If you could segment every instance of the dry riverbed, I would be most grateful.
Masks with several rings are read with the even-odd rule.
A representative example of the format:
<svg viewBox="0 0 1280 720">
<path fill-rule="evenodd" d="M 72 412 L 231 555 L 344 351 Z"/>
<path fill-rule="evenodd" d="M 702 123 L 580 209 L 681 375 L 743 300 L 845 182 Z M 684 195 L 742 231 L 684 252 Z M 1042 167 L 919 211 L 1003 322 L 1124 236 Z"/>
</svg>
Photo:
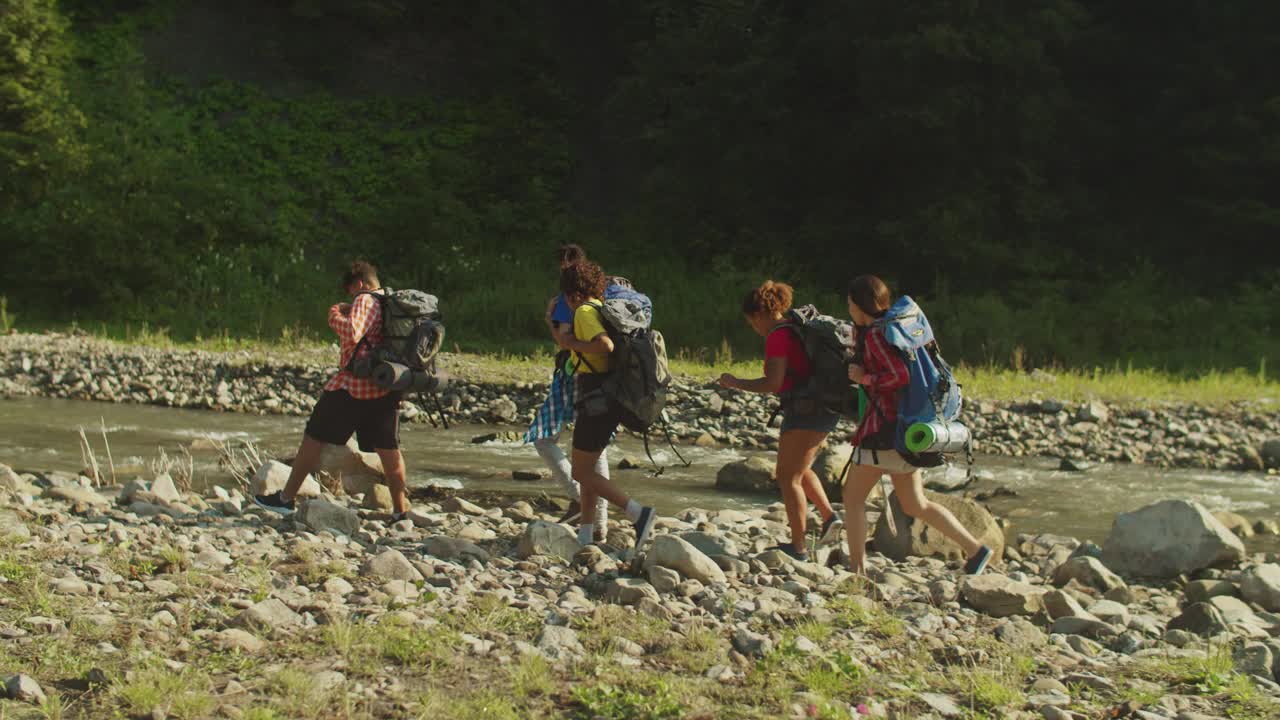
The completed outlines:
<svg viewBox="0 0 1280 720">
<path fill-rule="evenodd" d="M 873 510 L 874 548 L 903 558 L 872 554 L 868 579 L 841 570 L 838 546 L 817 548 L 814 563 L 795 562 L 768 548 L 787 534 L 780 506 L 749 512 L 688 510 L 663 519 L 635 571 L 621 562 L 634 538 L 616 523 L 605 546 L 580 548 L 554 505 L 497 496 L 463 498 L 438 489 L 414 498 L 412 518 L 399 523 L 343 494 L 342 479 L 320 478 L 297 517 L 283 518 L 254 509 L 239 490 L 213 489 L 206 497 L 185 492 L 167 474 L 117 488 L 89 488 L 86 480 L 61 473 L 19 474 L 0 466 L 0 667 L 10 700 L 0 702 L 3 717 L 134 718 L 750 718 L 802 717 L 995 718 L 1273 718 L 1279 716 L 1280 569 L 1273 556 L 1247 555 L 1231 533 L 1188 502 L 1133 514 L 1103 548 L 1052 535 L 1009 537 L 1000 567 L 976 580 L 960 576 L 953 561 L 909 553 L 954 551 L 921 534 L 897 511 L 893 524 Z M 967 522 L 1000 535 L 995 521 L 969 499 L 939 498 L 968 512 Z M 1110 572 L 1110 566 L 1156 568 L 1166 578 L 1141 581 Z M 1171 551 L 1142 534 L 1157 526 L 1186 540 Z M 256 490 L 280 482 L 281 465 L 267 464 L 255 475 Z"/>
</svg>

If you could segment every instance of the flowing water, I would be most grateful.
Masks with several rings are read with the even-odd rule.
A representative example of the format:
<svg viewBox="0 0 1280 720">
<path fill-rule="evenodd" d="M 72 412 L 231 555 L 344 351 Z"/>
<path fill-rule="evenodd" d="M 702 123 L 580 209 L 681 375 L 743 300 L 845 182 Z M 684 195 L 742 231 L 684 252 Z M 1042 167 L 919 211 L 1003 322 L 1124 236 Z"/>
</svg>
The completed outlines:
<svg viewBox="0 0 1280 720">
<path fill-rule="evenodd" d="M 250 441 L 274 455 L 290 456 L 301 436 L 305 418 L 250 415 L 174 409 L 151 406 L 30 398 L 0 400 L 0 462 L 20 470 L 57 470 L 77 472 L 84 467 L 79 430 L 82 426 L 101 463 L 107 464 L 101 429 L 105 426 L 113 460 L 123 480 L 142 475 L 162 447 L 171 458 L 200 438 Z M 1102 542 L 1115 515 L 1167 497 L 1196 500 L 1212 510 L 1232 510 L 1252 519 L 1280 517 L 1280 477 L 1251 473 L 1199 470 L 1168 470 L 1132 465 L 1102 465 L 1086 473 L 1058 472 L 1056 459 L 978 457 L 979 466 L 993 471 L 996 484 L 1015 490 L 1017 497 L 998 497 L 988 503 L 1022 532 L 1049 532 Z M 439 484 L 470 489 L 522 493 L 561 492 L 556 483 L 514 481 L 511 470 L 539 470 L 542 464 L 532 448 L 516 443 L 471 444 L 472 437 L 502 428 L 469 425 L 443 430 L 419 424 L 402 427 L 402 439 L 411 485 Z M 681 447 L 681 453 L 694 464 L 686 469 L 656 441 L 654 456 L 667 470 L 656 478 L 648 470 L 613 471 L 613 476 L 628 493 L 669 513 L 693 506 L 709 509 L 758 507 L 776 501 L 773 497 L 723 493 L 713 489 L 716 470 L 743 455 L 737 450 Z M 193 452 L 197 480 L 223 480 L 214 451 Z M 641 443 L 627 436 L 613 455 L 612 465 L 625 454 L 644 459 Z M 1249 544 L 1254 550 L 1280 550 L 1280 542 L 1271 539 Z"/>
</svg>

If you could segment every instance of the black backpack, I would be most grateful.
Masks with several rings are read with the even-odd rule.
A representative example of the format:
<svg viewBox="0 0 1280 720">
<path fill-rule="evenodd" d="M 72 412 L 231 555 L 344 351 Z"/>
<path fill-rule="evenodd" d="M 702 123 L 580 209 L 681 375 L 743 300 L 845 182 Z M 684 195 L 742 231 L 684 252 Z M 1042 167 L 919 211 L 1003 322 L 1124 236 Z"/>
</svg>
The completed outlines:
<svg viewBox="0 0 1280 720">
<path fill-rule="evenodd" d="M 852 323 L 821 314 L 814 306 L 808 305 L 788 312 L 778 330 L 792 331 L 801 342 L 812 372 L 807 380 L 797 382 L 782 398 L 784 404 L 798 414 L 807 415 L 825 411 L 856 419 L 860 414 L 859 390 L 848 378 L 849 367 L 854 358 L 855 332 Z"/>
</svg>

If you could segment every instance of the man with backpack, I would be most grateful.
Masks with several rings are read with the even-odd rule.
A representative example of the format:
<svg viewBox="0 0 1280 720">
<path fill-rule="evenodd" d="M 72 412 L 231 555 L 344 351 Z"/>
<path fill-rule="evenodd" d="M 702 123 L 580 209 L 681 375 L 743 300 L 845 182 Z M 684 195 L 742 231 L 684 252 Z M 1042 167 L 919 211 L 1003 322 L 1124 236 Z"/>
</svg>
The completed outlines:
<svg viewBox="0 0 1280 720">
<path fill-rule="evenodd" d="M 581 484 L 581 522 L 578 532 L 579 543 L 592 544 L 598 497 L 602 497 L 622 509 L 636 529 L 635 555 L 647 540 L 656 519 L 655 508 L 640 505 L 595 469 L 598 459 L 610 443 L 619 426 L 625 422 L 637 428 L 640 421 L 653 419 L 636 417 L 647 413 L 644 408 L 636 407 L 617 385 L 619 380 L 626 380 L 629 363 L 613 367 L 615 351 L 624 349 L 616 344 L 606 324 L 603 300 L 607 283 L 604 273 L 596 263 L 585 260 L 565 267 L 561 273 L 561 289 L 573 312 L 573 333 L 558 335 L 557 340 L 561 348 L 573 354 L 576 370 L 576 421 L 573 434 L 572 477 Z M 628 343 L 640 335 L 638 331 L 634 336 L 618 337 L 619 342 Z M 661 359 L 665 370 L 665 350 Z"/>
<path fill-rule="evenodd" d="M 352 263 L 342 279 L 343 290 L 352 297 L 352 302 L 336 304 L 330 307 L 328 321 L 340 340 L 341 370 L 328 381 L 307 423 L 303 440 L 293 462 L 290 477 L 284 489 L 268 495 L 254 496 L 255 503 L 264 509 L 286 515 L 294 513 L 296 495 L 308 475 L 317 470 L 324 444 L 344 445 L 354 432 L 362 451 L 375 451 L 380 458 L 393 504 L 393 521 L 403 520 L 408 510 L 405 467 L 399 447 L 399 408 L 402 393 L 385 389 L 369 377 L 358 377 L 352 368 L 359 361 L 365 360 L 383 344 L 383 291 L 372 263 L 358 260 Z"/>
</svg>

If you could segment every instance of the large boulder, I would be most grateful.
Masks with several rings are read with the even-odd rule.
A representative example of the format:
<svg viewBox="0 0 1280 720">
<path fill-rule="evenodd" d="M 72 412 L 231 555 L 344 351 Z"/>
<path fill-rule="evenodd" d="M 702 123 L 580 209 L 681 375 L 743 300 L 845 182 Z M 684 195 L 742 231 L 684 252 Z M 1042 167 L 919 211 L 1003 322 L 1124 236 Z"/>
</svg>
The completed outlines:
<svg viewBox="0 0 1280 720">
<path fill-rule="evenodd" d="M 1018 615 L 1035 615 L 1044 608 L 1043 598 L 1045 590 L 1028 584 L 1015 581 L 1005 576 L 993 574 L 967 577 L 962 584 L 961 593 L 966 602 L 975 609 L 990 616 L 1000 618 Z"/>
<path fill-rule="evenodd" d="M 718 471 L 715 486 L 717 490 L 750 493 L 777 493 L 777 488 L 774 479 L 774 463 L 763 456 L 754 456 L 724 466 Z"/>
<path fill-rule="evenodd" d="M 836 447 L 827 446 L 820 450 L 814 461 L 812 467 L 829 496 L 839 498 L 843 491 L 843 472 L 848 464 L 853 448 L 849 443 L 839 443 Z"/>
<path fill-rule="evenodd" d="M 1113 571 L 1132 576 L 1168 578 L 1210 567 L 1230 565 L 1243 559 L 1245 552 L 1242 542 L 1198 503 L 1184 500 L 1164 500 L 1132 512 L 1118 514 L 1104 545 L 1102 562 Z"/>
<path fill-rule="evenodd" d="M 1280 565 L 1274 564 L 1264 564 L 1251 569 L 1245 575 L 1240 585 L 1240 591 L 1245 599 L 1260 606 L 1270 612 L 1280 612 Z"/>
<path fill-rule="evenodd" d="M 262 464 L 255 472 L 250 482 L 250 488 L 253 495 L 269 495 L 284 489 L 288 481 L 292 470 L 290 466 L 278 461 L 271 460 Z M 313 476 L 308 475 L 299 490 L 296 497 L 303 498 L 312 498 L 321 496 L 321 487 Z"/>
<path fill-rule="evenodd" d="M 313 499 L 302 502 L 298 512 L 299 518 L 302 522 L 316 532 L 326 531 L 339 535 L 353 536 L 361 526 L 361 519 L 355 510 L 320 499 Z"/>
<path fill-rule="evenodd" d="M 353 496 L 367 494 L 374 485 L 385 484 L 384 473 L 380 458 L 376 453 L 361 452 L 353 438 L 344 445 L 325 444 L 321 455 L 317 472 L 331 478 L 342 487 L 345 494 Z"/>
<path fill-rule="evenodd" d="M 542 555 L 559 557 L 570 562 L 580 547 L 574 532 L 562 525 L 536 519 L 527 526 L 518 541 L 517 554 L 522 559 L 537 555 Z"/>
<path fill-rule="evenodd" d="M 679 572 L 686 577 L 698 580 L 704 584 L 721 583 L 726 581 L 723 570 L 711 559 L 688 542 L 675 535 L 666 534 L 655 537 L 651 547 L 646 556 L 645 565 L 670 568 Z"/>
<path fill-rule="evenodd" d="M 872 541 L 872 548 L 899 563 L 910 556 L 937 557 L 948 559 L 964 559 L 964 552 L 960 547 L 921 520 L 911 520 L 903 511 L 897 493 L 890 494 L 889 511 L 883 514 L 876 525 Z M 947 508 L 966 529 L 979 541 L 992 549 L 994 558 L 1003 557 L 1004 534 L 991 514 L 978 503 L 968 498 L 937 494 L 925 490 L 926 499 Z"/>
</svg>

